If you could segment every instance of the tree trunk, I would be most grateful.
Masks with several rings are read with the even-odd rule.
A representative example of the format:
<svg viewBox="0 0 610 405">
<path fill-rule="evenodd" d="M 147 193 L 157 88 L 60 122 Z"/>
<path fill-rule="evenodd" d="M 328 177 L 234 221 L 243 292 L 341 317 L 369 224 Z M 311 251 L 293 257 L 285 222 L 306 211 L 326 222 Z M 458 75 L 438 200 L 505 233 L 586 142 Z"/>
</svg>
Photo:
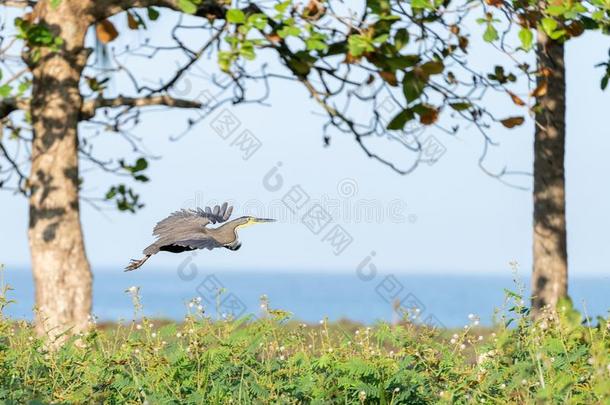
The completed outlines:
<svg viewBox="0 0 610 405">
<path fill-rule="evenodd" d="M 79 181 L 77 128 L 82 100 L 79 89 L 79 80 L 89 52 L 84 48 L 84 39 L 87 27 L 85 19 L 79 18 L 78 2 L 62 1 L 55 9 L 46 1 L 42 1 L 35 8 L 33 18 L 38 19 L 64 40 L 61 51 L 55 52 L 43 48 L 39 59 L 31 59 L 32 52 L 23 56 L 33 75 L 31 113 L 34 135 L 32 150 L 32 162 L 30 179 L 31 195 L 29 199 L 29 241 L 33 273 L 36 290 L 36 329 L 39 334 L 47 334 L 53 339 L 81 331 L 86 328 L 92 300 L 92 276 L 85 252 L 79 212 Z"/>
<path fill-rule="evenodd" d="M 534 152 L 534 223 L 533 246 L 532 313 L 535 317 L 539 317 L 544 306 L 555 307 L 559 299 L 567 295 L 567 259 L 564 162 L 565 148 L 565 78 L 564 45 L 548 38 L 540 29 L 538 35 L 537 63 L 540 74 L 537 79 L 539 88 L 545 81 L 547 85 L 547 93 L 539 96 L 537 100 Z"/>
</svg>

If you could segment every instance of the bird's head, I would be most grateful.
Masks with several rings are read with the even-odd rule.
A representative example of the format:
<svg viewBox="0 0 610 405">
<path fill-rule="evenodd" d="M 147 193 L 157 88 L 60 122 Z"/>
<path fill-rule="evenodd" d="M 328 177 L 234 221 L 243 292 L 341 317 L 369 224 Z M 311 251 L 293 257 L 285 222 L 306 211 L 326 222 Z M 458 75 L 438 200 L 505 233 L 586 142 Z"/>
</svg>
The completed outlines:
<svg viewBox="0 0 610 405">
<path fill-rule="evenodd" d="M 260 223 L 274 222 L 277 220 L 273 219 L 263 218 L 259 218 L 251 216 L 245 216 L 238 218 L 237 222 L 238 222 L 237 228 L 241 228 L 255 224 Z"/>
</svg>

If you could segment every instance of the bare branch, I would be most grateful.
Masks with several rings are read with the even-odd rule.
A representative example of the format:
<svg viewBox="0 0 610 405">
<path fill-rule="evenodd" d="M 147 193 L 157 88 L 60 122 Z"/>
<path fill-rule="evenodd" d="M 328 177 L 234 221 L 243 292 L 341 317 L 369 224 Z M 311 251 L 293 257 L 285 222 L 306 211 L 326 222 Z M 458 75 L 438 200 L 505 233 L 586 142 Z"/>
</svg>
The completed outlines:
<svg viewBox="0 0 610 405">
<path fill-rule="evenodd" d="M 26 187 L 27 177 L 20 169 L 19 164 L 13 159 L 11 157 L 9 153 L 2 143 L 0 143 L 0 150 L 15 172 L 18 177 L 18 191 L 24 195 L 27 195 L 27 191 Z"/>
<path fill-rule="evenodd" d="M 95 114 L 96 110 L 100 108 L 128 107 L 128 108 L 152 106 L 165 106 L 179 108 L 199 109 L 203 107 L 203 103 L 197 101 L 174 98 L 168 95 L 159 95 L 157 96 L 153 96 L 136 98 L 132 97 L 120 97 L 108 99 L 106 98 L 99 98 L 84 102 L 81 111 L 81 119 L 86 120 L 92 118 Z"/>
</svg>

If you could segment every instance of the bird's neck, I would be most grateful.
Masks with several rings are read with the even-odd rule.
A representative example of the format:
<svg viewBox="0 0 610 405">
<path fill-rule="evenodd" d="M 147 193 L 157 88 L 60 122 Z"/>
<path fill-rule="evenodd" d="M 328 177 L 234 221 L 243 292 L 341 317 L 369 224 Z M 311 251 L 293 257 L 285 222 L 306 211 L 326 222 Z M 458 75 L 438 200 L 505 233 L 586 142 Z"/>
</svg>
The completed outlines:
<svg viewBox="0 0 610 405">
<path fill-rule="evenodd" d="M 215 235 L 218 241 L 224 243 L 230 243 L 237 240 L 238 236 L 237 234 L 237 230 L 240 225 L 237 221 L 230 221 L 225 223 L 219 227 L 215 228 L 216 229 L 211 230 Z"/>
</svg>

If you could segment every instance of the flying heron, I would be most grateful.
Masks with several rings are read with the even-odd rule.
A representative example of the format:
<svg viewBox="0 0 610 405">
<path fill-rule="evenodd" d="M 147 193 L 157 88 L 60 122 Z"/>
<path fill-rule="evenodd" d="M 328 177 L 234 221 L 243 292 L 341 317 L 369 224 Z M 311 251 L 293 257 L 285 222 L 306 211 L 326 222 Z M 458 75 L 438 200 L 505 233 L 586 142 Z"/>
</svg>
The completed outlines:
<svg viewBox="0 0 610 405">
<path fill-rule="evenodd" d="M 177 253 L 199 249 L 212 249 L 222 247 L 232 250 L 238 250 L 241 246 L 236 230 L 257 223 L 274 222 L 274 219 L 257 218 L 250 216 L 244 216 L 228 221 L 234 208 L 225 202 L 222 206 L 216 205 L 212 210 L 210 207 L 193 209 L 183 209 L 175 212 L 155 225 L 152 235 L 157 237 L 156 241 L 143 250 L 144 257 L 139 260 L 132 259 L 124 271 L 134 270 L 140 267 L 153 255 L 161 251 Z M 208 227 L 208 225 L 218 223 L 223 224 L 215 228 Z"/>
</svg>

